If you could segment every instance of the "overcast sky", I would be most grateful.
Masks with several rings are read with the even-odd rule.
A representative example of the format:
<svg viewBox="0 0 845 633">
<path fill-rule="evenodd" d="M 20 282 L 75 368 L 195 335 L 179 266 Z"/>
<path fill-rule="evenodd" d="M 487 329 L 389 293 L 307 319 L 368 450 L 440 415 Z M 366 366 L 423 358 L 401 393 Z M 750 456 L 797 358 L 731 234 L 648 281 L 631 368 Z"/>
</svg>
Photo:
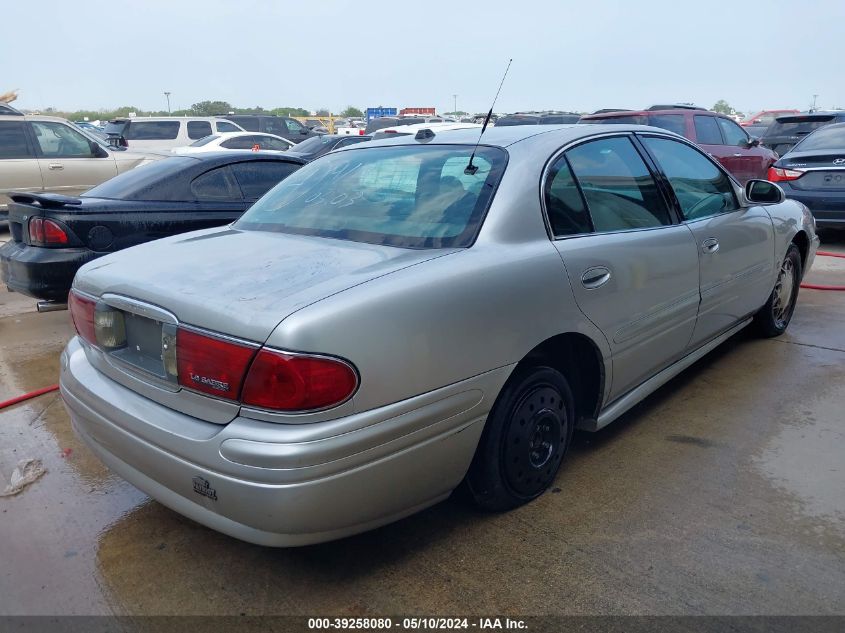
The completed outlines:
<svg viewBox="0 0 845 633">
<path fill-rule="evenodd" d="M 332 0 L 287 2 L 266 0 L 103 0 L 83 2 L 22 0 L 3 4 L 3 32 L 0 50 L 0 93 L 19 88 L 18 108 L 96 109 L 132 105 L 144 109 L 166 109 L 164 91 L 170 91 L 172 109 L 186 108 L 200 100 L 225 100 L 236 106 L 294 106 L 339 110 L 347 106 L 434 106 L 440 111 L 452 110 L 455 93 L 459 110 L 487 111 L 509 57 L 514 61 L 495 110 L 499 112 L 535 109 L 589 111 L 606 107 L 641 108 L 658 102 L 691 102 L 708 107 L 723 98 L 740 111 L 768 108 L 807 108 L 816 93 L 819 107 L 845 106 L 845 80 L 841 51 L 845 34 L 845 0 L 746 0 L 742 2 L 632 1 L 589 0 L 536 2 L 531 0 L 449 2 Z"/>
</svg>

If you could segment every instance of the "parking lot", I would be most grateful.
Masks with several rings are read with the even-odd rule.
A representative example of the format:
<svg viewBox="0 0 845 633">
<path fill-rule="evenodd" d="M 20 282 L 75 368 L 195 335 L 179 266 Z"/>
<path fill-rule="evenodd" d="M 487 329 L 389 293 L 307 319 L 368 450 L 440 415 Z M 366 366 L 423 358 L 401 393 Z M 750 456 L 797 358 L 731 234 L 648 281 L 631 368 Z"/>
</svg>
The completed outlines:
<svg viewBox="0 0 845 633">
<path fill-rule="evenodd" d="M 803 290 L 788 334 L 776 339 L 758 340 L 742 332 L 601 432 L 576 434 L 571 454 L 550 493 L 508 514 L 479 514 L 456 496 L 422 513 L 369 533 L 328 544 L 285 550 L 251 546 L 205 528 L 161 506 L 106 470 L 74 435 L 58 395 L 52 393 L 0 412 L 0 472 L 6 480 L 19 459 L 42 459 L 48 473 L 15 497 L 0 498 L 0 612 L 22 614 L 274 614 L 369 615 L 404 614 L 835 614 L 845 610 L 845 433 L 841 424 L 845 382 L 845 293 Z M 57 382 L 59 353 L 73 333 L 67 312 L 36 313 L 34 300 L 0 289 L 0 401 Z M 806 281 L 824 284 L 845 284 L 845 261 L 819 257 Z M 823 250 L 845 252 L 843 237 L 824 236 Z"/>
</svg>

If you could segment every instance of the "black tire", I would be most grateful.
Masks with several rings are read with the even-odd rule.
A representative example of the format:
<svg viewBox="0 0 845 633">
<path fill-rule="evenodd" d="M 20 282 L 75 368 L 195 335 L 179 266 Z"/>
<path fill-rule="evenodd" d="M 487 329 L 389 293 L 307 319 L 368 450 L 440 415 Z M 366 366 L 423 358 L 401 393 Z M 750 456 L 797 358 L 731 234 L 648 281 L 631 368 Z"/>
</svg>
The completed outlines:
<svg viewBox="0 0 845 633">
<path fill-rule="evenodd" d="M 802 264 L 800 252 L 797 246 L 793 243 L 789 247 L 779 270 L 775 285 L 766 303 L 754 316 L 754 324 L 758 334 L 763 337 L 768 338 L 779 336 L 785 332 L 793 315 L 802 276 Z"/>
<path fill-rule="evenodd" d="M 517 370 L 501 392 L 489 416 L 466 480 L 467 489 L 475 504 L 484 510 L 503 511 L 523 505 L 542 494 L 553 482 L 571 441 L 575 423 L 573 396 L 566 379 L 560 372 L 544 365 Z"/>
</svg>

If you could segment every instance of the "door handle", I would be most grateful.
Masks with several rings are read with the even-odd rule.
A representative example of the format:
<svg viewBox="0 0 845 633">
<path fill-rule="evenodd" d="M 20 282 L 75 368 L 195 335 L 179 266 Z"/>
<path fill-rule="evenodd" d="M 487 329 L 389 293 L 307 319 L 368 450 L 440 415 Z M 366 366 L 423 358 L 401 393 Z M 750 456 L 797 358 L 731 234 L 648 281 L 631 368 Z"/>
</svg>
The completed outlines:
<svg viewBox="0 0 845 633">
<path fill-rule="evenodd" d="M 733 156 L 736 157 L 742 157 L 742 154 L 740 153 L 734 153 Z"/>
<path fill-rule="evenodd" d="M 63 164 L 55 163 L 52 163 L 48 164 L 48 169 L 53 170 L 61 170 L 64 168 Z"/>
<path fill-rule="evenodd" d="M 701 244 L 701 248 L 702 252 L 711 254 L 716 253 L 719 249 L 719 243 L 717 239 L 713 237 L 704 240 Z"/>
<path fill-rule="evenodd" d="M 611 271 L 605 267 L 601 266 L 598 266 L 587 269 L 581 276 L 581 282 L 584 287 L 588 289 L 595 289 L 600 287 L 609 281 L 611 277 Z"/>
</svg>

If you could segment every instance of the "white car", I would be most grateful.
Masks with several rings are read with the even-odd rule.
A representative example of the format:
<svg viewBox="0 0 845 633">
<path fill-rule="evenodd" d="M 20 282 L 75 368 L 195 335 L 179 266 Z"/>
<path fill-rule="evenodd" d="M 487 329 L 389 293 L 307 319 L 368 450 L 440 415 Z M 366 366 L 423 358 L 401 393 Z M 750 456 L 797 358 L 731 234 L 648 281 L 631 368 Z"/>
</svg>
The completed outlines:
<svg viewBox="0 0 845 633">
<path fill-rule="evenodd" d="M 295 145 L 293 142 L 279 136 L 265 133 L 251 132 L 232 132 L 208 135 L 187 146 L 177 147 L 170 150 L 176 154 L 188 154 L 223 151 L 268 151 L 281 152 L 286 151 Z"/>
<path fill-rule="evenodd" d="M 438 122 L 428 122 L 408 125 L 398 125 L 378 130 L 372 134 L 373 140 L 382 139 L 388 137 L 407 135 L 414 135 L 421 130 L 430 130 L 437 133 L 444 131 L 461 129 L 476 128 L 480 129 L 483 125 L 472 123 Z"/>
</svg>

